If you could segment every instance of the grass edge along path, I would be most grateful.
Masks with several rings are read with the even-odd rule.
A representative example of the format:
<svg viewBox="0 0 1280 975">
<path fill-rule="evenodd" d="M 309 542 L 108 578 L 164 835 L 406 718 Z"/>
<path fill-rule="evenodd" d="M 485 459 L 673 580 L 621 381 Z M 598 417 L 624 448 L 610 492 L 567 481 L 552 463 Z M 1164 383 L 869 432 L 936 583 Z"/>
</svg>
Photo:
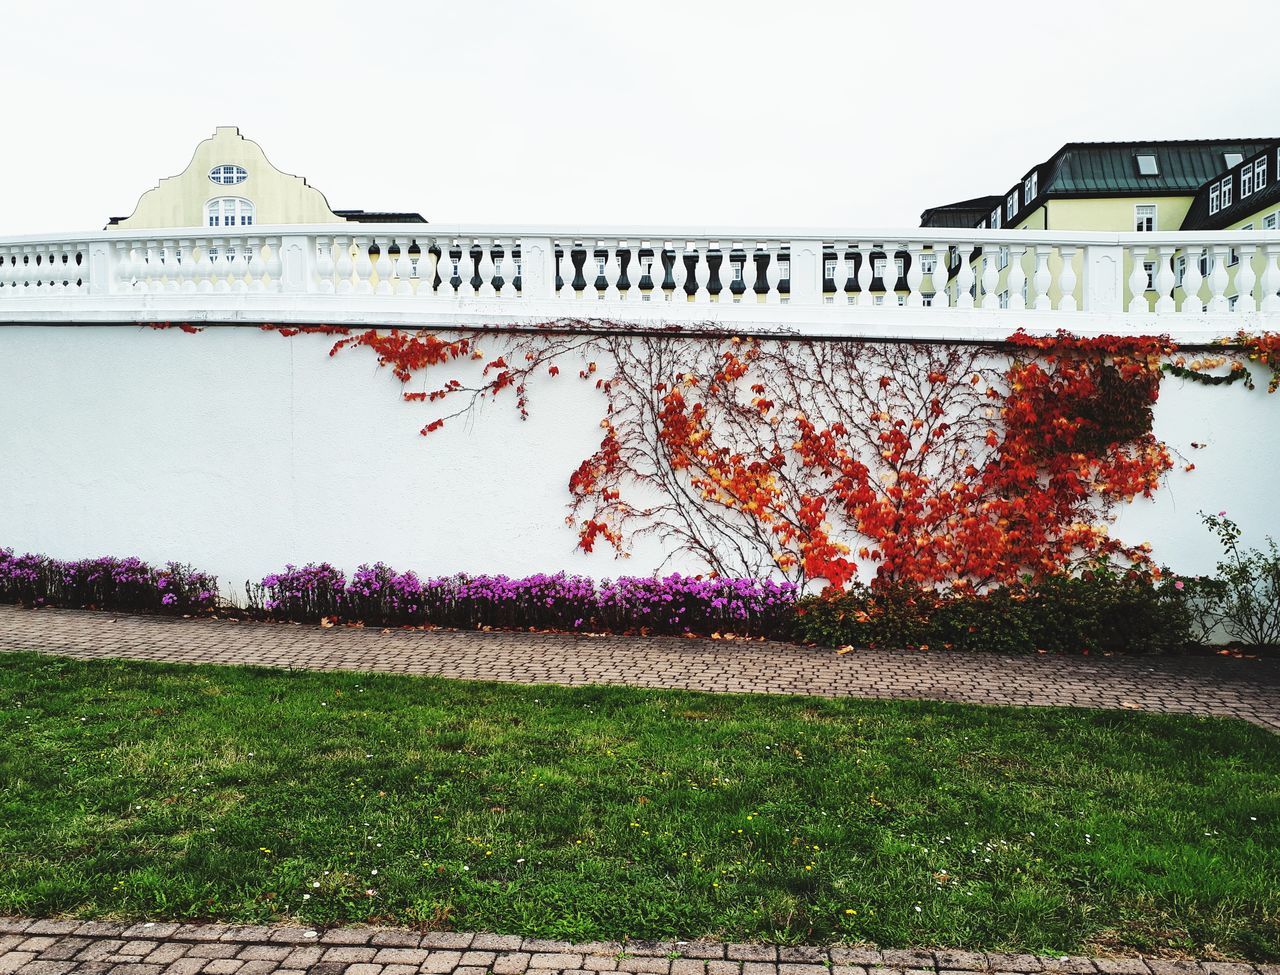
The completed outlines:
<svg viewBox="0 0 1280 975">
<path fill-rule="evenodd" d="M 0 914 L 309 924 L 382 923 L 567 939 L 696 938 L 793 944 L 842 942 L 1073 955 L 1133 951 L 1280 959 L 1280 740 L 1240 721 L 1122 712 L 999 708 L 931 702 L 841 700 L 593 687 L 518 686 L 395 676 L 75 660 L 8 653 L 0 663 Z"/>
</svg>

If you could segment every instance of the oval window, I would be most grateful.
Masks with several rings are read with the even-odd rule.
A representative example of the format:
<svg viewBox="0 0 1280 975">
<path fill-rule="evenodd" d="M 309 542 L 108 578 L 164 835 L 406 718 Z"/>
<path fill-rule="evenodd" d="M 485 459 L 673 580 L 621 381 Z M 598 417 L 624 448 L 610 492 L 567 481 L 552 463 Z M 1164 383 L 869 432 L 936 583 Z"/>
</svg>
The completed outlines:
<svg viewBox="0 0 1280 975">
<path fill-rule="evenodd" d="M 210 181 L 220 185 L 233 185 L 238 184 L 246 180 L 248 175 L 247 170 L 237 165 L 224 164 L 214 167 L 209 174 Z"/>
</svg>

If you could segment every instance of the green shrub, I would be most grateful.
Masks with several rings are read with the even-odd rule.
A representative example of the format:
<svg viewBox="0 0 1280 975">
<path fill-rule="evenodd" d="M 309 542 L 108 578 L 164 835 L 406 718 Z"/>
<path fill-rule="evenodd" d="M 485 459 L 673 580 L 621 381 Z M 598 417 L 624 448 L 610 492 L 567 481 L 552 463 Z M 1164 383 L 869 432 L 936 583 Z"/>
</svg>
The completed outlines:
<svg viewBox="0 0 1280 975">
<path fill-rule="evenodd" d="M 847 592 L 808 598 L 797 603 L 795 636 L 803 641 L 830 646 L 881 647 L 922 647 L 999 652 L 1099 652 L 1142 653 L 1180 649 L 1190 642 L 1190 618 L 1180 593 L 1173 585 L 1144 574 L 1118 571 L 1107 566 L 1093 566 L 1078 576 L 1061 575 L 978 593 L 946 593 L 898 588 L 879 590 L 857 584 Z"/>
</svg>

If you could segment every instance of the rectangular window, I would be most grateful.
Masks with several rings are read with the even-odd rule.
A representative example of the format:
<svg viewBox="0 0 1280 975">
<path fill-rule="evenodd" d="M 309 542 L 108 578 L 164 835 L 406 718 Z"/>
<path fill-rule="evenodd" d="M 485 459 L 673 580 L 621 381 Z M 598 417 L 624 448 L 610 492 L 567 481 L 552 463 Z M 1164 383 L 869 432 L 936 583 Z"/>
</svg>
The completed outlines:
<svg viewBox="0 0 1280 975">
<path fill-rule="evenodd" d="M 1250 164 L 1243 167 L 1241 171 L 1240 178 L 1241 183 L 1240 188 L 1240 195 L 1242 199 L 1251 195 L 1253 191 L 1253 166 Z"/>
<path fill-rule="evenodd" d="M 735 282 L 742 282 L 744 279 L 743 274 L 744 262 L 733 262 L 731 266 L 732 268 L 732 280 Z"/>
<path fill-rule="evenodd" d="M 214 227 L 219 226 L 219 218 L 218 214 L 211 212 L 208 218 L 208 225 Z"/>
<path fill-rule="evenodd" d="M 1263 219 L 1262 226 L 1263 229 L 1272 230 L 1277 229 L 1277 226 L 1280 225 L 1280 210 L 1278 212 L 1266 215 Z"/>
<path fill-rule="evenodd" d="M 1038 195 L 1038 173 L 1034 172 L 1024 180 L 1024 205 L 1029 205 L 1032 200 Z"/>
<path fill-rule="evenodd" d="M 1159 175 L 1159 169 L 1157 159 L 1154 154 L 1138 154 L 1136 157 L 1139 175 L 1146 176 L 1155 176 Z"/>
<path fill-rule="evenodd" d="M 1155 284 L 1156 266 L 1154 262 L 1144 262 L 1144 269 L 1147 277 L 1146 288 L 1147 291 L 1155 290 Z"/>
<path fill-rule="evenodd" d="M 935 297 L 934 293 L 921 293 L 922 307 L 932 307 L 934 302 Z"/>
<path fill-rule="evenodd" d="M 1237 266 L 1239 262 L 1239 256 L 1236 248 L 1232 246 L 1229 250 L 1228 266 Z M 1243 229 L 1250 229 L 1248 228 L 1240 228 Z"/>
<path fill-rule="evenodd" d="M 1000 229 L 1001 225 L 1001 212 L 999 208 L 997 208 L 991 212 L 991 229 Z"/>
<path fill-rule="evenodd" d="M 520 278 L 522 274 L 522 258 L 513 258 L 514 270 L 514 278 Z"/>
<path fill-rule="evenodd" d="M 1239 295 L 1233 295 L 1228 297 L 1228 306 L 1229 310 L 1234 311 L 1237 305 L 1239 299 Z"/>
<path fill-rule="evenodd" d="M 1180 287 L 1183 285 L 1186 268 L 1186 256 L 1180 256 L 1176 259 L 1175 266 L 1175 287 Z"/>
<path fill-rule="evenodd" d="M 920 254 L 921 270 L 922 274 L 931 274 L 935 271 L 936 265 L 936 254 L 931 253 Z"/>
<path fill-rule="evenodd" d="M 1233 187 L 1233 178 L 1229 176 L 1221 181 L 1221 206 L 1224 210 L 1232 205 Z"/>
<path fill-rule="evenodd" d="M 1267 186 L 1268 178 L 1268 161 L 1266 155 L 1255 161 L 1253 166 L 1254 176 L 1254 190 L 1261 191 Z"/>
<path fill-rule="evenodd" d="M 1135 205 L 1135 231 L 1140 232 L 1153 232 L 1155 228 L 1157 208 L 1156 205 Z"/>
<path fill-rule="evenodd" d="M 1224 160 L 1226 168 L 1232 168 L 1240 163 L 1243 159 L 1243 154 L 1239 152 L 1226 152 L 1224 155 Z"/>
<path fill-rule="evenodd" d="M 1007 220 L 1012 221 L 1018 210 L 1018 191 L 1014 190 L 1007 198 L 1006 203 L 1006 216 Z"/>
<path fill-rule="evenodd" d="M 832 259 L 824 261 L 824 278 L 834 281 L 836 276 L 836 269 L 837 261 Z"/>
<path fill-rule="evenodd" d="M 1220 184 L 1215 183 L 1210 187 L 1209 196 L 1209 211 L 1210 215 L 1215 214 L 1221 209 L 1221 189 Z"/>
<path fill-rule="evenodd" d="M 887 269 L 887 258 L 876 258 L 873 264 L 873 270 L 874 276 L 883 280 Z M 896 258 L 894 262 L 896 274 L 894 281 L 885 283 L 896 283 L 896 280 L 902 276 L 904 271 L 904 262 L 902 258 Z"/>
<path fill-rule="evenodd" d="M 1216 259 L 1210 254 L 1206 253 L 1201 255 L 1198 262 L 1201 276 L 1207 278 L 1212 272 L 1216 264 Z"/>
<path fill-rule="evenodd" d="M 1009 291 L 1006 290 L 999 293 L 998 297 L 999 307 L 1006 310 L 1009 306 Z"/>
<path fill-rule="evenodd" d="M 595 259 L 598 271 L 597 277 L 604 276 L 605 272 L 605 266 L 607 261 L 607 257 L 596 257 Z"/>
<path fill-rule="evenodd" d="M 998 269 L 1002 270 L 1008 267 L 1010 258 L 1009 248 L 1005 247 L 1000 247 L 998 254 Z"/>
<path fill-rule="evenodd" d="M 790 263 L 789 258 L 779 258 L 778 261 L 780 280 L 789 280 L 790 276 Z"/>
</svg>

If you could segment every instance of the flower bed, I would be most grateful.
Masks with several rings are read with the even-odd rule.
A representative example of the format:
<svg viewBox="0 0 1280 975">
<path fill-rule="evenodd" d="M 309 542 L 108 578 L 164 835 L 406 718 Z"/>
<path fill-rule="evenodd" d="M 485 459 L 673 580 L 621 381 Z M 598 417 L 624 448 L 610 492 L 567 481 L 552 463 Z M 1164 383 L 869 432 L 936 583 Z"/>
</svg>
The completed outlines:
<svg viewBox="0 0 1280 975">
<path fill-rule="evenodd" d="M 287 568 L 249 587 L 251 607 L 276 617 L 301 622 L 331 617 L 345 621 L 387 626 L 437 625 L 464 628 L 512 628 L 680 634 L 685 633 L 789 637 L 797 586 L 769 580 L 707 578 L 674 574 L 664 577 L 626 577 L 598 582 L 588 577 L 560 573 L 514 578 L 503 575 L 460 575 L 422 579 L 411 572 L 400 572 L 382 563 L 360 566 L 349 581 L 341 571 L 326 563 Z"/>
<path fill-rule="evenodd" d="M 29 553 L 16 556 L 12 549 L 0 548 L 0 601 L 15 602 L 36 606 L 53 605 L 71 608 L 89 608 L 135 612 L 190 614 L 212 609 L 217 603 L 217 578 L 188 566 L 172 562 L 156 568 L 135 557 L 105 557 L 67 561 Z"/>
</svg>

